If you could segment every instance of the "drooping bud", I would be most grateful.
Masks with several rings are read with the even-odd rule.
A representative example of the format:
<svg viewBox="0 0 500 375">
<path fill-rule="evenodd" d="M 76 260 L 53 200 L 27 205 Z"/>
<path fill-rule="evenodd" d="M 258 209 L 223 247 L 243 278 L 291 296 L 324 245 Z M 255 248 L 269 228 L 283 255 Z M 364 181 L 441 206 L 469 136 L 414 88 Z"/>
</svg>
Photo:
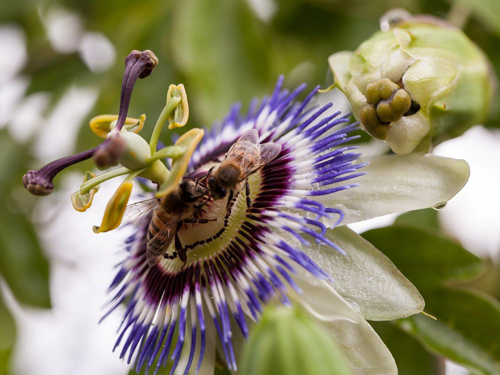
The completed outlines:
<svg viewBox="0 0 500 375">
<path fill-rule="evenodd" d="M 91 119 L 89 124 L 91 129 L 93 133 L 102 138 L 106 139 L 110 131 L 115 128 L 118 119 L 118 115 L 100 115 Z M 144 114 L 138 119 L 128 117 L 125 119 L 124 128 L 130 132 L 139 133 L 142 129 L 144 125 L 146 119 L 146 115 Z"/>
<path fill-rule="evenodd" d="M 273 375 L 277 374 L 298 375 L 348 375 L 350 372 L 337 346 L 328 335 L 321 330 L 310 320 L 306 314 L 296 308 L 281 307 L 270 307 L 265 310 L 260 323 L 254 328 L 244 349 L 243 360 L 240 370 L 242 375 Z"/>
<path fill-rule="evenodd" d="M 88 192 L 84 194 L 81 194 L 80 190 L 79 190 L 72 194 L 71 198 L 72 204 L 75 210 L 82 212 L 86 211 L 92 204 L 94 195 L 96 194 L 99 189 L 99 185 L 97 185 Z M 87 171 L 84 176 L 84 183 L 90 180 L 95 177 L 95 174 L 89 171 Z"/>
<path fill-rule="evenodd" d="M 189 116 L 189 108 L 187 99 L 187 95 L 183 84 L 175 85 L 171 84 L 167 93 L 167 104 L 172 98 L 176 98 L 180 99 L 180 103 L 176 107 L 169 117 L 169 129 L 175 129 L 173 128 L 183 127 L 187 123 Z"/>
<path fill-rule="evenodd" d="M 93 229 L 94 233 L 101 233 L 110 231 L 116 229 L 121 224 L 131 193 L 134 184 L 130 181 L 124 181 L 118 188 L 113 196 L 108 203 L 102 221 L 101 226 L 94 226 Z"/>
<path fill-rule="evenodd" d="M 481 123 L 487 117 L 496 84 L 496 80 L 485 55 L 462 31 L 443 21 L 430 16 L 412 16 L 403 10 L 391 11 L 380 20 L 382 30 L 360 45 L 356 52 L 339 52 L 330 57 L 329 62 L 334 74 L 335 83 L 345 94 L 350 102 L 355 117 L 360 120 L 366 131 L 375 137 L 386 141 L 395 153 L 427 152 L 431 145 L 460 135 L 473 125 Z"/>
</svg>

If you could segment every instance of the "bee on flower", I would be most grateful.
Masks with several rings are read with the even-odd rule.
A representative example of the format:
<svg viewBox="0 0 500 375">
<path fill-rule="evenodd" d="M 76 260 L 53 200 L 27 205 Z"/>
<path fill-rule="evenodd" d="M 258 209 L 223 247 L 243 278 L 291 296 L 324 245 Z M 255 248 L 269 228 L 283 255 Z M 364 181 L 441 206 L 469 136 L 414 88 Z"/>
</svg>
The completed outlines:
<svg viewBox="0 0 500 375">
<path fill-rule="evenodd" d="M 185 133 L 173 145 L 156 150 L 164 122 L 169 121 L 169 128 L 182 127 L 188 120 L 189 111 L 184 86 L 170 85 L 165 106 L 148 142 L 138 134 L 146 119 L 126 118 L 132 89 L 136 79 L 149 74 L 158 61 L 150 51 L 132 52 L 127 59 L 119 117 L 97 117 L 91 120 L 92 131 L 106 138 L 101 145 L 91 150 L 53 162 L 38 171 L 29 171 L 22 180 L 26 188 L 36 194 L 48 194 L 54 189 L 52 178 L 66 167 L 92 157 L 100 167 L 122 165 L 97 175 L 86 173 L 82 187 L 71 198 L 75 210 L 88 210 L 100 184 L 118 176 L 127 176 L 107 205 L 101 225 L 93 228 L 95 233 L 117 229 L 127 211 L 137 211 L 133 234 L 126 241 L 126 255 L 110 287 L 113 294 L 107 315 L 124 303 L 126 310 L 115 347 L 123 358 L 137 370 L 170 367 L 170 373 L 213 374 L 216 352 L 230 371 L 237 371 L 241 344 L 248 335 L 250 326 L 260 319 L 264 306 L 269 304 L 300 305 L 335 337 L 354 374 L 369 366 L 376 373 L 395 374 L 397 370 L 391 355 L 364 318 L 380 320 L 406 316 L 423 311 L 423 300 L 415 288 L 392 264 L 390 275 L 398 280 L 398 296 L 404 296 L 404 303 L 389 301 L 386 310 L 375 310 L 367 300 L 356 293 L 357 283 L 335 291 L 331 280 L 337 271 L 333 262 L 314 261 L 323 250 L 349 257 L 354 246 L 367 247 L 366 241 L 342 225 L 378 216 L 438 205 L 451 199 L 465 184 L 469 171 L 467 162 L 431 156 L 391 156 L 364 158 L 348 143 L 357 137 L 351 134 L 358 124 L 350 124 L 347 115 L 331 111 L 332 103 L 321 106 L 313 105 L 318 87 L 309 92 L 301 102 L 297 98 L 307 88 L 303 84 L 291 92 L 283 88 L 284 77 L 280 77 L 272 94 L 259 102 L 255 100 L 245 114 L 238 105 L 234 105 L 224 120 L 208 129 L 193 129 Z M 127 207 L 133 184 L 138 176 L 157 183 L 158 189 L 147 201 Z M 373 295 L 388 301 L 393 297 L 381 295 L 374 283 Z M 162 162 L 166 157 L 172 160 L 170 169 Z M 342 296 L 358 306 L 353 308 Z"/>
</svg>

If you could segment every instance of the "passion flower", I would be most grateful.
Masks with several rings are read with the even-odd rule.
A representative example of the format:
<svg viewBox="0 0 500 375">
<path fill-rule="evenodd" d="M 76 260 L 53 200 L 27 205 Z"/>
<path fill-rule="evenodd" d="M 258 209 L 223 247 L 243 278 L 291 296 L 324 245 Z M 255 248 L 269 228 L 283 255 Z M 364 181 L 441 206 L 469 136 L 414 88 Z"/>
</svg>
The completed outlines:
<svg viewBox="0 0 500 375">
<path fill-rule="evenodd" d="M 148 229 L 152 215 L 151 211 L 136 222 L 136 231 L 127 241 L 128 254 L 111 285 L 111 290 L 117 290 L 108 314 L 125 301 L 128 307 L 115 348 L 121 346 L 120 355 L 135 366 L 136 371 L 169 365 L 172 373 L 178 369 L 186 375 L 190 370 L 204 374 L 213 372 L 216 339 L 220 344 L 222 360 L 229 369 L 236 371 L 240 340 L 247 337 L 249 323 L 259 320 L 264 304 L 278 300 L 285 306 L 291 305 L 291 296 L 299 296 L 302 290 L 308 290 L 308 297 L 301 303 L 313 317 L 325 316 L 324 312 L 315 314 L 317 304 L 334 303 L 338 312 L 331 310 L 332 317 L 342 314 L 326 325 L 342 338 L 341 346 L 352 367 L 359 370 L 363 361 L 368 361 L 376 373 L 392 374 L 397 370 L 389 352 L 367 323 L 329 286 L 330 276 L 322 267 L 331 268 L 327 263 L 317 264 L 311 259 L 315 243 L 343 254 L 344 250 L 337 245 L 330 229 L 343 222 L 351 222 L 389 213 L 431 206 L 451 198 L 464 184 L 468 175 L 468 166 L 464 162 L 432 157 L 374 159 L 372 173 L 377 185 L 370 192 L 370 168 L 347 143 L 357 137 L 348 135 L 356 126 L 338 112 L 331 115 L 324 114 L 333 104 L 307 109 L 318 88 L 315 88 L 302 103 L 294 101 L 304 85 L 290 93 L 281 87 L 284 78 L 280 78 L 272 96 L 254 104 L 246 115 L 241 114 L 239 106 L 234 106 L 224 121 L 210 129 L 192 156 L 185 178 L 195 180 L 220 163 L 232 145 L 248 130 L 257 129 L 260 143 L 273 142 L 282 145 L 280 154 L 248 178 L 252 206 L 248 205 L 244 189 L 238 191 L 233 204 L 228 206 L 227 199 L 211 200 L 195 215 L 204 223 L 186 223 L 179 227 L 177 234 L 187 256 L 186 261 L 170 256 L 176 251 L 173 243 L 168 247 L 164 258 L 154 266 L 148 266 L 146 258 Z M 398 317 L 421 311 L 423 303 L 417 289 L 413 289 L 409 310 Z M 370 358 L 359 358 L 360 348 L 369 348 Z M 311 290 L 321 291 L 322 296 L 312 296 Z M 364 188 L 357 187 L 356 180 L 363 180 Z M 345 320 L 342 324 L 332 324 L 336 319 Z M 346 237 L 360 237 L 350 231 Z M 360 347 L 352 349 L 353 339 Z M 357 188 L 361 197 L 355 199 Z M 392 176 L 385 181 L 385 173 Z"/>
<path fill-rule="evenodd" d="M 168 363 L 171 371 L 213 373 L 216 348 L 220 348 L 221 360 L 231 370 L 236 371 L 241 343 L 247 336 L 250 324 L 259 320 L 264 305 L 277 302 L 287 306 L 297 302 L 330 334 L 334 335 L 354 374 L 397 374 L 391 354 L 364 318 L 379 320 L 401 318 L 423 310 L 423 301 L 417 290 L 384 256 L 348 228 L 332 228 L 345 224 L 391 213 L 442 205 L 456 194 L 467 181 L 469 169 L 465 161 L 429 156 L 387 156 L 362 159 L 347 142 L 356 138 L 348 134 L 358 126 L 339 113 L 327 114 L 333 103 L 318 107 L 310 106 L 319 88 L 314 89 L 302 103 L 296 100 L 304 85 L 290 92 L 282 88 L 283 80 L 281 76 L 273 95 L 251 105 L 247 114 L 242 114 L 236 104 L 224 120 L 210 129 L 192 129 L 181 136 L 174 145 L 157 150 L 158 140 L 164 123 L 183 125 L 188 114 L 185 90 L 172 91 L 152 133 L 148 151 L 137 133 L 122 139 L 127 147 L 116 159 L 126 164 L 95 176 L 89 174 L 72 200 L 77 211 L 88 210 L 97 186 L 114 177 L 127 176 L 108 204 L 101 225 L 94 230 L 99 233 L 117 228 L 122 220 L 135 177 L 145 177 L 160 186 L 150 202 L 157 203 L 181 184 L 183 178 L 194 185 L 222 162 L 230 148 L 248 131 L 257 136 L 259 143 L 275 143 L 280 154 L 257 169 L 248 178 L 248 188 L 239 187 L 222 199 L 209 199 L 195 210 L 193 220 L 184 220 L 175 231 L 178 238 L 166 248 L 165 257 L 151 267 L 147 261 L 147 235 L 153 211 L 149 210 L 137 220 L 133 233 L 126 243 L 127 253 L 110 287 L 115 291 L 108 314 L 125 302 L 127 308 L 115 348 L 121 346 L 120 355 L 138 370 L 154 367 L 157 371 Z M 52 178 L 65 167 L 90 158 L 100 147 L 51 163 L 39 171 L 29 171 L 23 181 L 28 190 L 42 195 L 53 191 Z M 97 126 L 111 137 L 123 134 L 118 124 Z M 124 84 L 122 99 L 128 104 L 131 88 Z M 177 245 L 182 247 L 184 259 L 172 256 Z M 331 275 L 342 282 L 335 291 L 331 284 Z M 126 110 L 120 110 L 121 123 L 126 125 Z M 140 147 L 140 155 L 129 152 L 130 161 L 123 154 Z M 129 68 L 141 78 L 134 66 L 127 66 L 125 77 L 130 75 Z M 171 170 L 162 161 L 165 157 L 172 160 Z M 227 204 L 230 194 L 235 200 Z M 337 259 L 334 254 L 347 254 Z"/>
</svg>

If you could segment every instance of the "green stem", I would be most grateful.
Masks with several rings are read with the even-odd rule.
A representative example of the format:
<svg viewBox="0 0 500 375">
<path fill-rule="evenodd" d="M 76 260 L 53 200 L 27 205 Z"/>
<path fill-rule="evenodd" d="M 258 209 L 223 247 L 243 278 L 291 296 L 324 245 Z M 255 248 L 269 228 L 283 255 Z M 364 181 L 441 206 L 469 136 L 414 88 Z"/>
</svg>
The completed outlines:
<svg viewBox="0 0 500 375">
<path fill-rule="evenodd" d="M 181 101 L 181 97 L 172 97 L 162 111 L 157 121 L 151 137 L 150 144 L 151 154 L 153 155 L 156 151 L 157 146 L 160 134 L 166 121 L 171 113 L 179 105 Z"/>
<path fill-rule="evenodd" d="M 132 181 L 138 176 L 146 170 L 148 168 L 143 168 L 145 169 L 142 169 L 134 171 L 128 175 L 124 181 Z"/>
<path fill-rule="evenodd" d="M 140 178 L 142 177 L 158 183 L 158 184 L 162 184 L 168 177 L 170 173 L 166 166 L 159 160 L 155 160 L 145 170 L 141 170 Z"/>
<path fill-rule="evenodd" d="M 82 195 L 90 192 L 90 190 L 103 182 L 122 175 L 130 173 L 131 171 L 130 169 L 123 167 L 107 172 L 103 173 L 97 176 L 82 184 L 80 188 L 80 194 Z"/>
<path fill-rule="evenodd" d="M 180 146 L 169 146 L 160 150 L 153 154 L 153 156 L 149 159 L 148 163 L 150 163 L 156 160 L 167 158 L 176 159 L 180 157 L 184 154 L 185 150 L 185 148 Z"/>
</svg>

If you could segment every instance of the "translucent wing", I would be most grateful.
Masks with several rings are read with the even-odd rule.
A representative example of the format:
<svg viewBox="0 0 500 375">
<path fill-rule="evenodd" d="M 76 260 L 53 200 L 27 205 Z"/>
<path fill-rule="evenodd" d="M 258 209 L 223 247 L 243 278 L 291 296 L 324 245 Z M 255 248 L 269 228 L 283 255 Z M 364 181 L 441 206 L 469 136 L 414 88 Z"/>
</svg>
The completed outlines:
<svg viewBox="0 0 500 375">
<path fill-rule="evenodd" d="M 266 143 L 260 145 L 260 160 L 263 164 L 267 164 L 273 160 L 278 156 L 281 151 L 282 147 L 280 144 L 276 143 Z"/>
<path fill-rule="evenodd" d="M 148 233 L 146 256 L 148 264 L 151 267 L 155 265 L 159 262 L 166 252 L 175 235 L 181 215 L 176 215 L 165 222 L 161 222 L 161 220 L 152 220 L 151 225 L 161 226 L 155 235 L 149 238 L 151 228 L 149 228 Z"/>
<path fill-rule="evenodd" d="M 148 214 L 156 209 L 159 205 L 160 200 L 156 198 L 153 198 L 141 201 L 128 205 L 125 212 L 125 215 L 130 223 L 136 224 L 139 220 L 144 217 Z"/>
<path fill-rule="evenodd" d="M 233 145 L 228 152 L 221 164 L 221 166 L 227 163 L 236 163 L 240 166 L 243 175 L 245 175 L 255 168 L 252 166 L 260 160 L 260 152 L 258 140 L 258 131 L 255 129 L 251 129 L 243 134 Z"/>
<path fill-rule="evenodd" d="M 234 162 L 239 164 L 242 172 L 241 180 L 242 180 L 276 158 L 281 151 L 281 145 L 277 143 L 272 143 L 258 144 L 258 135 L 257 131 L 253 129 L 255 132 L 250 133 L 251 131 L 244 133 L 231 148 L 226 156 L 225 160 L 221 164 Z"/>
</svg>

